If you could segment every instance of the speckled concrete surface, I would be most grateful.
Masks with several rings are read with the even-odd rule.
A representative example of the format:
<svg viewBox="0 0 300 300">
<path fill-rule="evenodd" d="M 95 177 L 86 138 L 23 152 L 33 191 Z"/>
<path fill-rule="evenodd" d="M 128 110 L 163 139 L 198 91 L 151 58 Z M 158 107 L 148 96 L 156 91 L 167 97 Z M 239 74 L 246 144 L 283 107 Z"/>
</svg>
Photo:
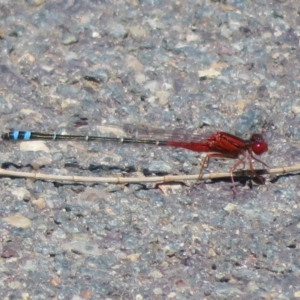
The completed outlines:
<svg viewBox="0 0 300 300">
<path fill-rule="evenodd" d="M 132 0 L 124 1 L 0 1 L 0 89 L 1 133 L 11 128 L 63 133 L 95 133 L 99 124 L 134 123 L 168 129 L 175 127 L 221 129 L 246 138 L 253 132 L 262 132 L 269 143 L 269 151 L 260 158 L 270 166 L 287 166 L 300 162 L 299 36 L 300 32 L 300 13 L 298 1 L 242 1 L 195 1 Z M 300 262 L 299 247 L 300 219 L 299 198 L 299 174 L 288 174 L 272 180 L 266 175 L 266 185 L 249 185 L 249 179 L 237 182 L 238 195 L 233 200 L 230 180 L 200 182 L 194 185 L 177 183 L 156 186 L 152 184 L 76 184 L 0 178 L 1 288 L 0 299 L 296 299 L 300 297 Z M 167 148 L 76 142 L 45 142 L 13 143 L 1 141 L 2 167 L 24 171 L 92 176 L 129 176 L 163 174 L 198 174 L 200 153 Z M 208 171 L 228 171 L 234 162 L 212 161 Z M 76 128 L 73 123 L 87 117 L 88 126 Z"/>
</svg>

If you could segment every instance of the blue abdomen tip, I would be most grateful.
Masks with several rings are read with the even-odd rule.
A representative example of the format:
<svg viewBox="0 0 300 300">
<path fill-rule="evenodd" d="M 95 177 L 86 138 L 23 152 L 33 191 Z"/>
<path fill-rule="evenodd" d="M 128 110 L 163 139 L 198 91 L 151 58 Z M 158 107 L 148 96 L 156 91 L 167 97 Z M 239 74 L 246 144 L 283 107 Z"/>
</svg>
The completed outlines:
<svg viewBox="0 0 300 300">
<path fill-rule="evenodd" d="M 22 139 L 26 140 L 30 140 L 31 134 L 31 132 L 30 131 L 26 131 L 25 133 L 24 131 L 24 138 Z"/>
<path fill-rule="evenodd" d="M 14 131 L 13 134 L 13 138 L 14 140 L 18 140 L 19 135 L 19 131 Z"/>
</svg>

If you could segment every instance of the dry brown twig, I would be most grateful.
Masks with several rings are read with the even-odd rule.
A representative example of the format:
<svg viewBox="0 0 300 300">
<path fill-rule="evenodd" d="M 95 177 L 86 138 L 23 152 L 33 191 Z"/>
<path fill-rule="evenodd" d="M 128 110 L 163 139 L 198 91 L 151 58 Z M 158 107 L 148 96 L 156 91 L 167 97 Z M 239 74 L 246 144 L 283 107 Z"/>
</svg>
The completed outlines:
<svg viewBox="0 0 300 300">
<path fill-rule="evenodd" d="M 37 173 L 14 171 L 4 169 L 0 168 L 0 177 L 10 177 L 27 178 L 36 180 L 59 181 L 75 182 L 114 183 L 118 184 L 125 183 L 157 182 L 163 183 L 166 182 L 197 180 L 217 179 L 222 178 L 228 178 L 232 175 L 229 173 L 214 173 L 204 174 L 199 177 L 199 174 L 195 175 L 170 175 L 164 176 L 142 177 L 97 177 L 75 176 L 55 175 L 49 174 Z M 268 174 L 279 175 L 300 172 L 300 164 L 295 164 L 297 165 L 286 167 L 265 169 L 256 171 L 261 175 Z M 254 177 L 250 170 L 241 170 L 233 173 L 233 177 L 237 177 L 247 176 Z"/>
</svg>

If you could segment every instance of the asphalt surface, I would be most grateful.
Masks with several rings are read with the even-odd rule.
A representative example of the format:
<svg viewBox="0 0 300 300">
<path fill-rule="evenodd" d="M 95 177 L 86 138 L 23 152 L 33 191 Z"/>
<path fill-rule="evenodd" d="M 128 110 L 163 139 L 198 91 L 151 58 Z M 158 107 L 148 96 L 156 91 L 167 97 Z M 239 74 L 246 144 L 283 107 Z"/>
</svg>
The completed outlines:
<svg viewBox="0 0 300 300">
<path fill-rule="evenodd" d="M 102 124 L 132 124 L 172 131 L 176 128 L 186 128 L 187 132 L 223 130 L 247 139 L 253 132 L 262 133 L 270 149 L 259 158 L 271 167 L 290 166 L 299 163 L 300 157 L 300 71 L 299 53 L 300 13 L 298 1 L 191 1 L 134 0 L 122 1 L 40 1 L 0 1 L 0 89 L 1 133 L 14 129 L 70 134 L 98 134 Z M 150 183 L 116 185 L 108 184 L 69 183 L 4 177 L 0 178 L 0 234 L 1 240 L 0 299 L 295 299 L 300 298 L 300 257 L 299 253 L 300 213 L 299 174 L 285 174 L 277 177 L 265 176 L 266 184 L 262 185 L 247 177 L 236 179 L 237 196 L 233 198 L 231 179 L 197 182 L 175 182 L 158 185 Z M 13 170 L 65 175 L 134 177 L 141 176 L 198 174 L 200 153 L 177 148 L 77 142 L 1 142 L 2 167 Z M 235 161 L 212 160 L 206 172 L 229 171 Z M 254 168 L 263 168 L 255 161 Z"/>
</svg>

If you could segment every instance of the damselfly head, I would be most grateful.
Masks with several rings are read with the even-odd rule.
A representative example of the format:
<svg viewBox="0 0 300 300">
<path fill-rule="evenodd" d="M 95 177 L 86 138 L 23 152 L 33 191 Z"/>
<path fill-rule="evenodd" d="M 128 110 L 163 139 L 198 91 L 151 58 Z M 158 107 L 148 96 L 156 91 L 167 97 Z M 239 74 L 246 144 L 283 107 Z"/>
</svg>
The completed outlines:
<svg viewBox="0 0 300 300">
<path fill-rule="evenodd" d="M 261 134 L 252 134 L 251 139 L 250 137 L 252 151 L 257 155 L 260 155 L 267 151 L 268 151 L 268 146 L 267 142 L 266 142 Z"/>
</svg>

